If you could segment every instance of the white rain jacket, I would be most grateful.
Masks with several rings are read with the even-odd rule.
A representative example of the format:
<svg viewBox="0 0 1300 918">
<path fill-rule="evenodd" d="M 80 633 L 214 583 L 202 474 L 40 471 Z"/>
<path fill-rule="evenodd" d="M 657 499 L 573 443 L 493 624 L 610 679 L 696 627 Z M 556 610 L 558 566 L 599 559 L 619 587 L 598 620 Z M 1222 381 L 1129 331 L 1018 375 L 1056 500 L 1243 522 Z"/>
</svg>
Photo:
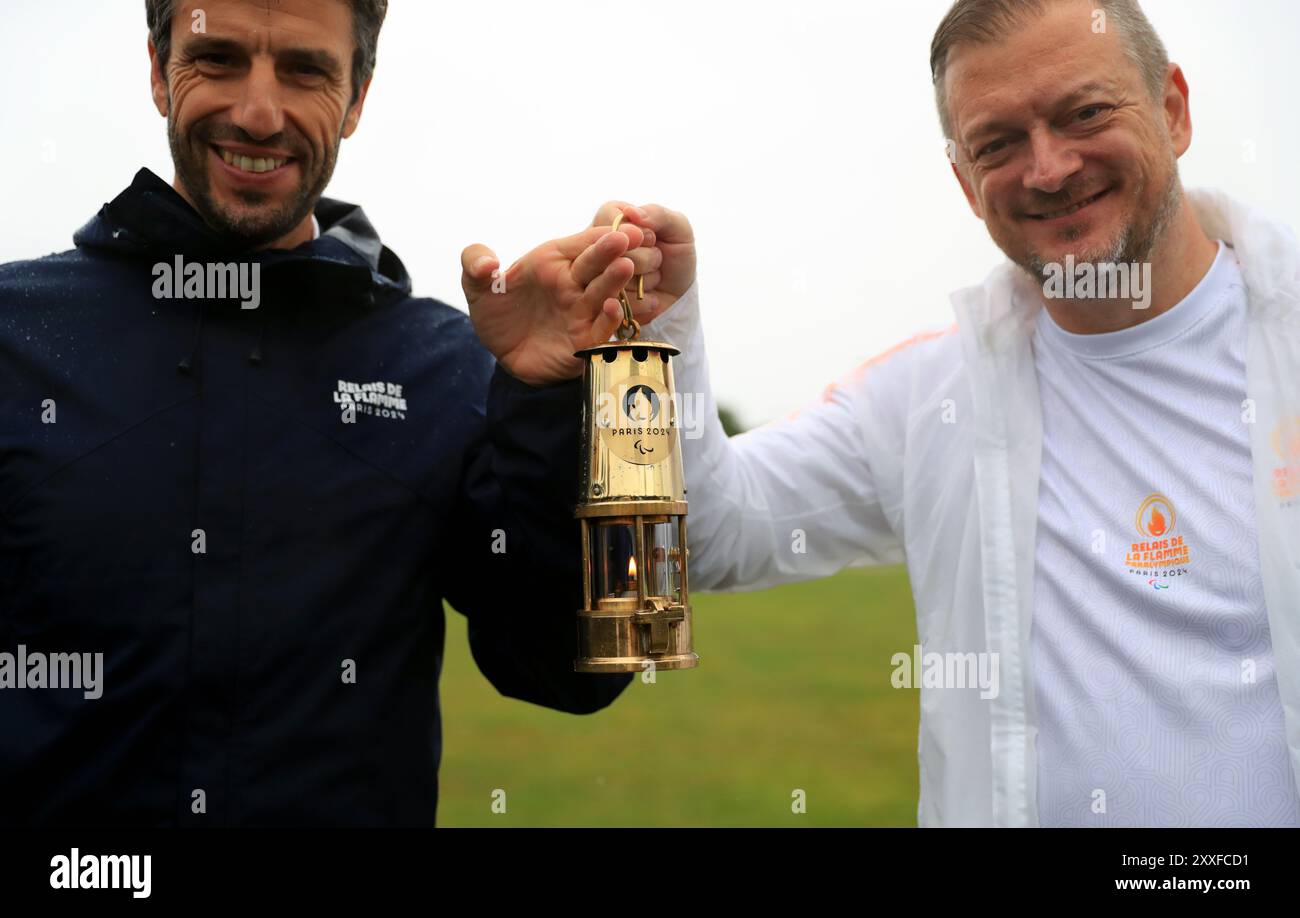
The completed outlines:
<svg viewBox="0 0 1300 918">
<path fill-rule="evenodd" d="M 727 439 L 711 394 L 696 288 L 646 329 L 643 338 L 673 342 L 684 352 L 674 360 L 677 390 L 700 399 L 703 436 L 681 438 L 688 488 L 692 586 L 704 590 L 754 589 L 831 574 L 852 564 L 907 563 L 923 652 L 997 652 L 1002 682 L 997 696 L 981 701 L 979 689 L 921 688 L 919 825 L 1036 826 L 1036 713 L 1029 653 L 1042 422 L 1031 335 L 1041 301 L 1034 283 L 1008 260 L 979 285 L 952 295 L 957 321 L 949 330 L 919 336 L 868 362 L 825 392 L 821 401 L 785 420 Z M 1249 290 L 1248 393 L 1256 413 L 1251 435 L 1261 568 L 1293 774 L 1300 775 L 1300 503 L 1281 499 L 1273 486 L 1280 467 L 1300 464 L 1298 457 L 1283 458 L 1271 440 L 1278 424 L 1300 416 L 1300 246 L 1291 231 L 1219 192 L 1197 190 L 1188 196 L 1206 234 L 1234 245 Z M 1014 285 L 1027 285 L 1017 302 L 1010 296 Z M 891 671 L 882 658 L 881 679 Z"/>
</svg>

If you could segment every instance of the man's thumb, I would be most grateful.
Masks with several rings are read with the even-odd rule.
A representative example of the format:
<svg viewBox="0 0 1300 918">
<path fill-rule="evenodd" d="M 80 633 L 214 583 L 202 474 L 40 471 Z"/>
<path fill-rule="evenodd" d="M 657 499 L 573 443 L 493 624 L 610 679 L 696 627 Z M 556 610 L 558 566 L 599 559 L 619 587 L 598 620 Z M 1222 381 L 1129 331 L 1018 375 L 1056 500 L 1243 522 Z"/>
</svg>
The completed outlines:
<svg viewBox="0 0 1300 918">
<path fill-rule="evenodd" d="M 461 256 L 462 268 L 462 287 L 468 303 L 473 303 L 491 288 L 494 280 L 493 273 L 501 267 L 499 261 L 491 249 L 481 244 L 473 244 L 464 249 Z"/>
</svg>

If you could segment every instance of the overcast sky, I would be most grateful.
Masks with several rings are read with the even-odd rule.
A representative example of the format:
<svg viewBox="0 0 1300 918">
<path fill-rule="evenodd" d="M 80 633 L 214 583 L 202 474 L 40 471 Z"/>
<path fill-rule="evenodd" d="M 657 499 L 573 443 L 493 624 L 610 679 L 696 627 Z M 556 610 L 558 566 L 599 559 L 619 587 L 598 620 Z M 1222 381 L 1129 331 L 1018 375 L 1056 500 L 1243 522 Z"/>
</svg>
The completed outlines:
<svg viewBox="0 0 1300 918">
<path fill-rule="evenodd" d="M 817 395 L 829 380 L 916 331 L 952 322 L 949 291 L 980 281 L 1001 257 L 967 207 L 944 156 L 928 75 L 928 46 L 949 0 L 895 2 L 703 0 L 621 4 L 591 0 L 393 0 L 379 46 L 378 67 L 360 129 L 344 146 L 328 195 L 362 204 L 384 240 L 407 264 L 418 292 L 463 307 L 458 254 L 470 242 L 485 242 L 508 262 L 547 238 L 577 232 L 609 197 L 666 204 L 690 216 L 699 241 L 702 300 L 716 390 L 751 426 L 785 413 Z M 0 262 L 69 249 L 72 233 L 144 165 L 171 181 L 164 122 L 150 103 L 143 0 L 4 0 L 0 74 L 5 86 L 0 145 Z M 1294 176 L 1300 143 L 1293 74 L 1300 20 L 1297 0 L 1145 0 L 1144 7 L 1189 79 L 1196 136 L 1181 164 L 1187 186 L 1214 185 L 1300 224 L 1300 184 Z"/>
</svg>

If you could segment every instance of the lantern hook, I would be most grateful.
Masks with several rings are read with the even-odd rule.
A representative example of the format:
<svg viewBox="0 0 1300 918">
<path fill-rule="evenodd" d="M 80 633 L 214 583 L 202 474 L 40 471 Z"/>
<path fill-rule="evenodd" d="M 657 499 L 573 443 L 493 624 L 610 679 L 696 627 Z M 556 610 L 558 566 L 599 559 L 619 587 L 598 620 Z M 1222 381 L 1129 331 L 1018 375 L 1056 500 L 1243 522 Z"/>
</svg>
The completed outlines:
<svg viewBox="0 0 1300 918">
<path fill-rule="evenodd" d="M 632 309 L 625 290 L 620 289 L 618 298 L 623 311 L 623 320 L 614 333 L 620 340 L 625 341 L 633 340 L 639 336 L 641 329 L 640 324 L 633 318 Z M 644 300 L 644 275 L 638 275 L 637 301 Z M 621 210 L 613 219 L 612 231 L 617 229 L 626 216 Z"/>
</svg>

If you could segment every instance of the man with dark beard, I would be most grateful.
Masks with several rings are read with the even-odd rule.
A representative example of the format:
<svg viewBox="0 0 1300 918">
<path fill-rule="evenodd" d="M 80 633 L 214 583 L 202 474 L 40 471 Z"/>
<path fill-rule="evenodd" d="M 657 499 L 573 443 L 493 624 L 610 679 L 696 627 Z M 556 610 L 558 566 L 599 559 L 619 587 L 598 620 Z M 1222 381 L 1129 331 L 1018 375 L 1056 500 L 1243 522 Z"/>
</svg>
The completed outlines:
<svg viewBox="0 0 1300 918">
<path fill-rule="evenodd" d="M 411 294 L 411 279 L 357 206 L 323 198 L 342 140 L 356 131 L 370 82 L 386 0 L 147 1 L 154 103 L 166 117 L 176 176 L 171 186 L 146 170 L 75 235 L 76 250 L 0 268 L 0 653 L 0 822 L 33 825 L 434 824 L 440 742 L 438 679 L 444 642 L 443 597 L 467 616 L 475 661 L 501 693 L 576 714 L 598 710 L 618 696 L 628 677 L 575 674 L 572 666 L 581 581 L 574 501 L 580 396 L 574 350 L 607 339 L 619 317 L 616 293 L 661 257 L 634 223 L 593 229 L 539 246 L 505 272 L 481 245 L 464 251 L 464 284 L 479 339 L 463 312 Z M 26 661 L 103 654 L 94 693 Z"/>
</svg>

